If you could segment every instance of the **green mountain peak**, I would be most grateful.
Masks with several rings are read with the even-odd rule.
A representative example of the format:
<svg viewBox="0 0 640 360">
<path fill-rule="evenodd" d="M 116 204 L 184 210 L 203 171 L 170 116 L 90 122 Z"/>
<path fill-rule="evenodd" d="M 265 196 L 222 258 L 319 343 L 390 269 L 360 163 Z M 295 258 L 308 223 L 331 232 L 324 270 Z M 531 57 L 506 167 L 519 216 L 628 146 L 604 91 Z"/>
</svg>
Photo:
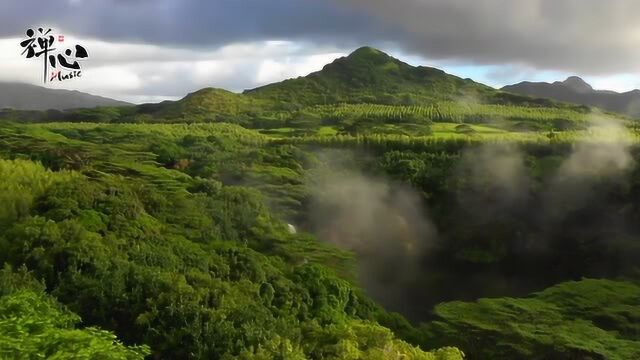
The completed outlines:
<svg viewBox="0 0 640 360">
<path fill-rule="evenodd" d="M 448 74 L 441 70 L 423 66 L 415 67 L 372 47 L 361 47 L 347 56 L 335 60 L 319 71 L 306 76 L 245 91 L 245 94 L 257 98 L 290 104 L 309 105 L 340 103 L 366 103 L 389 104 L 425 104 L 467 96 L 483 96 L 482 92 L 493 91 L 489 87 Z"/>
<path fill-rule="evenodd" d="M 357 49 L 347 56 L 348 59 L 359 59 L 382 60 L 387 61 L 392 60 L 399 61 L 393 58 L 389 55 L 382 51 L 372 47 L 364 46 Z"/>
</svg>

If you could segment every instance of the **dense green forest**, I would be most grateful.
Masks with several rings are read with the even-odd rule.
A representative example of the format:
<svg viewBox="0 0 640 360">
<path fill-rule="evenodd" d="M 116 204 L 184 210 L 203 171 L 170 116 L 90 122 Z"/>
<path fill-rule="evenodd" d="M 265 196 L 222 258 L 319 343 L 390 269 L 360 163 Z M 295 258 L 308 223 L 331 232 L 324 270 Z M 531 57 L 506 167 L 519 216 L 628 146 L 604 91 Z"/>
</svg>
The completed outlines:
<svg viewBox="0 0 640 360">
<path fill-rule="evenodd" d="M 39 112 L 3 111 L 0 123 L 0 337 L 0 358 L 218 359 L 640 359 L 640 168 L 640 142 L 634 120 L 590 108 L 512 95 L 429 68 L 412 67 L 371 48 L 363 48 L 314 74 L 238 94 L 204 88 L 180 101 L 131 107 Z"/>
<path fill-rule="evenodd" d="M 82 324 L 114 332 L 123 343 L 149 346 L 156 358 L 375 358 L 384 359 L 402 354 L 417 359 L 461 359 L 461 352 L 450 347 L 428 353 L 398 338 L 386 325 L 410 326 L 400 316 L 387 313 L 355 286 L 352 255 L 321 243 L 306 234 L 291 234 L 284 223 L 268 210 L 266 196 L 300 184 L 290 183 L 303 168 L 306 155 L 291 146 L 269 147 L 262 136 L 234 125 L 176 126 L 105 125 L 57 125 L 45 126 L 3 125 L 0 137 L 3 145 L 0 169 L 2 180 L 2 260 L 5 264 L 1 306 L 6 302 L 9 312 L 3 312 L 2 352 L 9 357 L 63 357 L 87 341 L 96 346 L 82 351 L 108 352 L 115 358 L 140 358 L 149 351 L 147 347 L 123 348 L 108 331 L 74 327 L 82 318 Z M 31 343 L 31 333 L 40 336 L 41 342 Z M 250 178 L 244 178 L 249 166 L 254 167 Z M 54 338 L 44 335 L 57 330 L 61 332 Z M 250 186 L 243 181 L 261 183 L 262 187 Z M 58 323 L 56 310 L 65 314 Z M 8 340 L 19 333 L 19 342 Z M 15 277 L 34 279 L 24 283 Z"/>
</svg>

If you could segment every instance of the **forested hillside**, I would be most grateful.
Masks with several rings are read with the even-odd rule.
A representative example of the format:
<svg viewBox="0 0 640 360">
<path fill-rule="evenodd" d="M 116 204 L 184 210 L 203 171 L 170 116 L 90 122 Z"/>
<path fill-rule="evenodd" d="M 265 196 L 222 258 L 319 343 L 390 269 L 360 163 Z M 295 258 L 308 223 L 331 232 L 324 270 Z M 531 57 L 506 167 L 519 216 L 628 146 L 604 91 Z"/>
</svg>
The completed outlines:
<svg viewBox="0 0 640 360">
<path fill-rule="evenodd" d="M 640 242 L 640 171 L 640 139 L 635 120 L 585 107 L 505 94 L 469 80 L 457 79 L 432 68 L 412 67 L 371 48 L 362 48 L 315 74 L 239 94 L 203 88 L 177 102 L 65 112 L 4 112 L 0 127 L 0 324 L 0 358 L 220 359 L 640 359 Z"/>
<path fill-rule="evenodd" d="M 396 353 L 422 359 L 459 358 L 459 353 L 451 348 L 428 354 L 396 338 L 391 331 L 377 322 L 391 317 L 348 282 L 352 261 L 350 255 L 321 244 L 306 235 L 289 234 L 285 225 L 270 214 L 260 193 L 247 186 L 223 185 L 222 180 L 240 177 L 247 161 L 266 157 L 253 166 L 294 171 L 295 148 L 254 149 L 263 138 L 235 126 L 219 125 L 200 127 L 65 126 L 58 128 L 11 126 L 2 128 L 3 157 L 17 159 L 0 161 L 3 182 L 2 255 L 8 284 L 2 301 L 29 308 L 32 301 L 52 302 L 10 278 L 23 275 L 43 281 L 43 288 L 81 318 L 83 323 L 113 331 L 124 343 L 149 345 L 155 355 L 164 358 L 285 358 L 328 357 L 385 358 Z M 24 344 L 5 341 L 1 351 L 31 351 L 49 356 L 83 345 L 69 334 L 68 343 L 42 339 L 42 344 L 27 343 L 30 332 L 25 332 Z M 187 159 L 181 172 L 177 163 L 165 169 L 157 161 L 169 151 L 185 151 L 185 157 L 214 156 L 202 168 Z M 70 315 L 69 319 L 31 330 L 41 335 L 57 326 L 72 327 L 77 315 Z M 43 306 L 41 315 L 37 307 L 22 315 L 46 323 L 45 312 L 54 311 Z M 9 315 L 6 331 L 28 331 Z M 141 357 L 147 350 L 131 348 L 128 357 Z M 109 346 L 111 334 L 94 333 Z"/>
</svg>

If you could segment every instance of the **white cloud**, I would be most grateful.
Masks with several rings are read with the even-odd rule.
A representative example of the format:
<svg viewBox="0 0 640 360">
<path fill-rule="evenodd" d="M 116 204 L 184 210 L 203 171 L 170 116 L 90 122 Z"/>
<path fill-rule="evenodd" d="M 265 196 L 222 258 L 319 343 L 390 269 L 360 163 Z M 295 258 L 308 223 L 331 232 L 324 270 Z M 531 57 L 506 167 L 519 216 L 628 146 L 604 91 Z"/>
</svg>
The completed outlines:
<svg viewBox="0 0 640 360">
<path fill-rule="evenodd" d="M 162 47 L 157 45 L 107 42 L 93 39 L 81 39 L 74 35 L 60 32 L 65 35 L 65 43 L 56 45 L 59 50 L 79 43 L 87 49 L 90 57 L 82 63 L 82 78 L 48 83 L 46 87 L 76 90 L 137 103 L 181 98 L 188 93 L 204 87 L 219 87 L 234 91 L 239 91 L 292 77 L 302 76 L 321 69 L 323 65 L 344 54 L 333 48 L 322 48 L 303 43 L 284 41 L 270 41 L 235 43 L 213 50 L 202 50 Z M 20 55 L 19 38 L 0 39 L 0 64 L 3 70 L 0 74 L 0 81 L 24 82 L 43 86 L 43 59 L 26 59 Z"/>
<path fill-rule="evenodd" d="M 262 61 L 257 74 L 256 81 L 259 85 L 263 85 L 274 82 L 280 81 L 287 78 L 293 78 L 306 75 L 320 70 L 327 64 L 338 58 L 346 55 L 346 53 L 329 53 L 325 54 L 319 54 L 302 56 L 279 58 L 269 58 Z"/>
<path fill-rule="evenodd" d="M 55 87 L 73 89 L 81 91 L 92 91 L 97 90 L 114 93 L 134 91 L 142 87 L 142 80 L 138 74 L 132 68 L 124 66 L 101 66 L 103 67 L 92 68 L 88 71 L 83 71 L 82 77 L 76 81 L 67 81 L 51 84 Z"/>
<path fill-rule="evenodd" d="M 277 79 L 283 78 L 288 68 L 286 63 L 279 62 L 269 59 L 262 62 L 259 68 L 256 79 L 260 83 L 268 83 L 273 82 Z"/>
<path fill-rule="evenodd" d="M 621 75 L 607 76 L 598 76 L 586 77 L 585 80 L 591 84 L 595 89 L 607 90 L 611 90 L 621 92 L 625 92 L 640 88 L 640 75 L 636 74 L 619 74 Z"/>
</svg>

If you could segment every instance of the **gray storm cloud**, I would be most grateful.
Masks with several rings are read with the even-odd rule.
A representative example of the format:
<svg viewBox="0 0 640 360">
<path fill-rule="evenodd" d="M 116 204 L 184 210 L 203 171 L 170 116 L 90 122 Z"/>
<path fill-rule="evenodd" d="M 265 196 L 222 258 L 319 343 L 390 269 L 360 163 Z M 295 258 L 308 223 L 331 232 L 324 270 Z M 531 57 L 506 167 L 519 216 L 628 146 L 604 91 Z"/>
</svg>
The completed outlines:
<svg viewBox="0 0 640 360">
<path fill-rule="evenodd" d="M 368 17 L 351 8 L 320 0 L 274 0 L 270 1 L 254 0 L 109 0 L 61 0 L 45 6 L 41 0 L 3 0 L 0 4 L 0 37 L 12 37 L 22 35 L 28 26 L 46 26 L 64 29 L 73 33 L 109 41 L 130 42 L 187 47 L 197 49 L 212 49 L 231 43 L 278 39 L 297 40 L 314 40 L 328 39 L 334 44 L 344 41 L 350 47 L 363 42 L 371 36 L 380 36 L 387 27 L 376 24 Z"/>
<path fill-rule="evenodd" d="M 41 24 L 66 29 L 71 32 L 110 41 L 122 41 L 210 49 L 234 42 L 259 41 L 269 39 L 303 40 L 347 48 L 365 44 L 379 45 L 391 42 L 407 51 L 433 59 L 458 59 L 468 62 L 491 64 L 519 64 L 535 68 L 577 72 L 589 75 L 632 72 L 640 70 L 640 53 L 636 51 L 638 43 L 640 3 L 634 0 L 530 0 L 524 1 L 502 0 L 328 0 L 276 0 L 272 1 L 202 0 L 150 0 L 60 1 L 55 4 L 56 11 L 36 0 L 5 0 L 0 5 L 0 37 L 16 36 L 23 33 L 26 26 Z"/>
<path fill-rule="evenodd" d="M 527 65 L 538 68 L 597 74 L 637 71 L 640 55 L 637 51 L 639 24 L 636 17 L 640 12 L 640 3 L 632 0 L 530 0 L 524 1 L 502 0 L 394 0 L 345 0 L 350 4 L 406 31 L 406 35 L 395 39 L 407 50 L 433 58 L 455 58 L 489 64 L 512 63 Z"/>
</svg>

